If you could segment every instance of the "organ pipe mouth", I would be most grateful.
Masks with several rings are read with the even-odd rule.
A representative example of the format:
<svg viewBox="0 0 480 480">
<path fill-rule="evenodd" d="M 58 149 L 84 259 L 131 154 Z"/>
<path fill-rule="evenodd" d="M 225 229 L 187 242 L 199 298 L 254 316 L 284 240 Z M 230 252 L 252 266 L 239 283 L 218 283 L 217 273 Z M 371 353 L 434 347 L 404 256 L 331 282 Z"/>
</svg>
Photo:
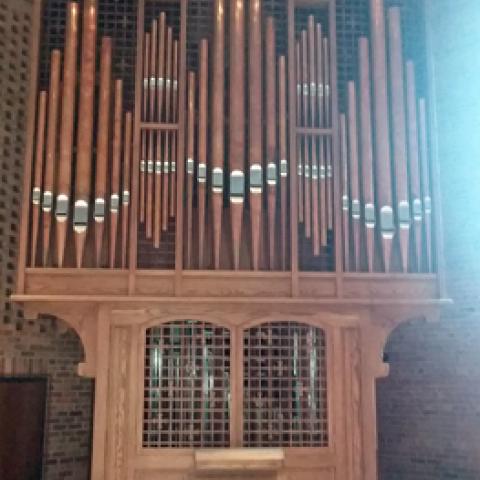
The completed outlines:
<svg viewBox="0 0 480 480">
<path fill-rule="evenodd" d="M 105 214 L 105 199 L 100 197 L 95 199 L 94 210 L 94 218 L 95 222 L 99 223 L 103 223 L 104 222 Z"/>
<path fill-rule="evenodd" d="M 398 205 L 398 220 L 400 229 L 409 229 L 410 227 L 410 220 L 411 222 L 410 213 L 410 207 L 408 201 L 401 201 Z"/>
<path fill-rule="evenodd" d="M 352 202 L 352 218 L 355 220 L 360 220 L 361 214 L 361 210 L 360 201 L 357 199 L 353 199 Z"/>
<path fill-rule="evenodd" d="M 432 213 L 432 200 L 430 196 L 425 196 L 424 199 L 424 211 L 426 215 L 428 215 Z"/>
<path fill-rule="evenodd" d="M 373 203 L 366 203 L 364 207 L 365 226 L 368 228 L 375 228 L 376 222 L 376 220 L 375 207 Z"/>
<path fill-rule="evenodd" d="M 55 212 L 56 220 L 59 222 L 63 222 L 67 220 L 69 208 L 69 198 L 67 195 L 63 194 L 59 194 L 57 197 L 56 202 L 56 208 Z"/>
<path fill-rule="evenodd" d="M 32 190 L 32 204 L 35 205 L 40 205 L 41 201 L 41 189 L 38 187 L 34 187 Z"/>
<path fill-rule="evenodd" d="M 412 210 L 413 212 L 413 217 L 415 222 L 421 222 L 423 218 L 422 207 L 422 203 L 421 199 L 417 198 L 413 200 Z"/>
<path fill-rule="evenodd" d="M 395 227 L 393 211 L 392 207 L 388 206 L 383 206 L 380 211 L 380 225 L 382 237 L 385 239 L 393 239 L 395 232 Z"/>
<path fill-rule="evenodd" d="M 53 204 L 53 196 L 52 192 L 47 190 L 48 191 L 44 191 L 43 195 L 42 206 L 42 210 L 45 212 L 49 212 L 52 210 Z"/>
<path fill-rule="evenodd" d="M 267 184 L 271 186 L 275 186 L 277 183 L 277 167 L 275 163 L 271 162 L 269 162 L 267 166 Z"/>
<path fill-rule="evenodd" d="M 223 192 L 223 169 L 220 167 L 215 167 L 212 172 L 212 189 L 213 193 L 219 193 Z"/>
<path fill-rule="evenodd" d="M 73 224 L 73 228 L 76 233 L 82 233 L 86 232 L 88 223 L 88 202 L 84 200 L 78 200 L 75 202 L 74 209 Z"/>
<path fill-rule="evenodd" d="M 120 204 L 120 198 L 118 193 L 115 193 L 111 195 L 110 200 L 110 212 L 114 213 L 118 213 Z"/>
<path fill-rule="evenodd" d="M 199 163 L 198 168 L 198 173 L 197 177 L 198 183 L 206 183 L 207 175 L 207 167 L 205 163 Z"/>
<path fill-rule="evenodd" d="M 280 162 L 280 175 L 283 179 L 284 178 L 288 176 L 288 163 L 286 159 L 281 159 Z"/>
<path fill-rule="evenodd" d="M 194 161 L 192 158 L 188 158 L 186 164 L 187 169 L 186 167 L 187 174 L 192 175 L 194 174 Z"/>
<path fill-rule="evenodd" d="M 261 164 L 254 164 L 250 166 L 250 193 L 254 194 L 258 194 L 262 193 L 263 177 L 263 172 Z"/>
<path fill-rule="evenodd" d="M 230 175 L 230 201 L 233 203 L 243 203 L 244 199 L 245 181 L 245 177 L 243 171 L 239 170 L 233 170 Z"/>
</svg>

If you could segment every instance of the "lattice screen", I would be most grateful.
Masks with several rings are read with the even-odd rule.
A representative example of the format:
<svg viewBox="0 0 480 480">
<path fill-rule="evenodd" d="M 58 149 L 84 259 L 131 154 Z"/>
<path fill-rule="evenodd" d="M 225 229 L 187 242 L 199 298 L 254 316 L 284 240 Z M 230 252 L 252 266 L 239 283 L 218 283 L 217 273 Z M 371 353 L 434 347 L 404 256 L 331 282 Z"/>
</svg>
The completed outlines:
<svg viewBox="0 0 480 480">
<path fill-rule="evenodd" d="M 224 447 L 229 445 L 230 368 L 230 338 L 228 330 L 208 323 L 185 320 L 150 328 L 146 333 L 143 439 L 143 447 Z"/>
<path fill-rule="evenodd" d="M 246 330 L 244 340 L 244 446 L 253 447 L 274 447 L 278 446 L 293 447 L 309 446 L 324 447 L 328 446 L 326 357 L 325 333 L 321 329 L 302 324 L 290 322 L 286 323 L 270 323 Z"/>
<path fill-rule="evenodd" d="M 20 322 L 16 327 L 21 328 L 21 314 L 17 307 L 8 302 L 8 297 L 14 289 L 17 248 L 24 147 L 29 74 L 31 14 L 32 5 L 30 0 L 0 0 L 0 7 L 0 310 L 3 316 L 3 323 Z"/>
</svg>

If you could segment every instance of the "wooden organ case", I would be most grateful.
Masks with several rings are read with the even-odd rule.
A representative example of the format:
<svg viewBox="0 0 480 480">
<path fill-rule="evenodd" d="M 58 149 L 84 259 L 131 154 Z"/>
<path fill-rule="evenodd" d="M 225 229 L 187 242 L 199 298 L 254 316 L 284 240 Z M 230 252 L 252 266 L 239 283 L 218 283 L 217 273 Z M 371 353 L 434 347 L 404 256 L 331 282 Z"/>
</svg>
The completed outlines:
<svg viewBox="0 0 480 480">
<path fill-rule="evenodd" d="M 446 298 L 442 269 L 442 245 L 431 99 L 417 88 L 416 64 L 403 53 L 401 9 L 378 0 L 364 2 L 371 27 L 355 41 L 348 78 L 338 79 L 342 62 L 337 45 L 338 3 L 334 0 L 129 0 L 120 14 L 102 10 L 108 0 L 60 1 L 62 29 L 42 13 L 42 1 L 35 0 L 28 125 L 17 285 L 14 300 L 22 303 L 28 314 L 55 314 L 76 330 L 84 344 L 85 358 L 78 373 L 96 378 L 92 479 L 138 480 L 249 477 L 270 479 L 373 480 L 377 478 L 375 380 L 389 372 L 381 357 L 387 337 L 399 323 L 415 318 L 435 319 Z M 56 31 L 57 44 L 44 46 L 45 31 Z"/>
</svg>

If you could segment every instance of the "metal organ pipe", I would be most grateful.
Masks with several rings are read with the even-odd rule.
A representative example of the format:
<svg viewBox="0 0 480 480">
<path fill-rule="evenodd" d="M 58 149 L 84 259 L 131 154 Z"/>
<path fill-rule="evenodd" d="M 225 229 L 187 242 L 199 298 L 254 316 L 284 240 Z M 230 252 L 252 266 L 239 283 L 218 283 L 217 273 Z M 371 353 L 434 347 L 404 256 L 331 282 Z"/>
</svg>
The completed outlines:
<svg viewBox="0 0 480 480">
<path fill-rule="evenodd" d="M 374 268 L 376 214 L 374 188 L 374 181 L 372 133 L 371 94 L 370 64 L 369 55 L 369 43 L 367 38 L 361 37 L 358 42 L 359 50 L 359 104 L 360 144 L 362 168 L 363 190 L 363 208 L 365 227 L 368 271 L 372 272 Z"/>
<path fill-rule="evenodd" d="M 312 227 L 313 253 L 316 257 L 320 254 L 321 240 L 320 235 L 319 202 L 319 169 L 317 153 L 317 135 L 312 135 L 307 141 L 307 148 L 311 149 L 311 157 L 312 161 L 311 170 L 312 214 Z M 311 14 L 308 18 L 308 69 L 310 114 L 309 117 L 309 124 L 312 128 L 317 126 L 317 80 L 316 59 L 317 55 L 316 46 L 314 17 Z"/>
<path fill-rule="evenodd" d="M 358 138 L 357 115 L 357 100 L 355 83 L 351 81 L 348 84 L 348 135 L 349 167 L 349 189 L 351 198 L 350 202 L 351 216 L 351 221 L 353 232 L 353 251 L 354 255 L 351 267 L 353 271 L 359 270 L 360 266 L 360 225 L 361 215 L 360 192 L 359 184 L 360 180 L 359 158 L 358 151 Z"/>
<path fill-rule="evenodd" d="M 318 170 L 319 182 L 320 234 L 320 241 L 322 246 L 327 246 L 328 216 L 328 206 L 327 171 L 325 151 L 326 139 L 319 135 L 318 141 L 319 147 L 319 165 Z M 317 99 L 318 127 L 325 128 L 324 81 L 324 69 L 322 28 L 320 22 L 316 26 L 316 48 L 317 70 L 317 78 L 316 93 Z"/>
<path fill-rule="evenodd" d="M 99 100 L 99 105 L 96 159 L 95 186 L 94 218 L 95 222 L 95 250 L 96 266 L 100 267 L 106 211 L 107 171 L 109 155 L 109 137 L 110 113 L 111 103 L 110 99 L 111 93 L 111 75 L 112 47 L 110 38 L 106 37 L 102 39 L 101 48 L 100 73 Z"/>
<path fill-rule="evenodd" d="M 207 157 L 207 127 L 208 123 L 207 119 L 208 111 L 208 43 L 206 39 L 202 39 L 200 45 L 200 61 L 199 84 L 199 109 L 198 132 L 198 158 L 197 177 L 198 215 L 198 247 L 199 269 L 204 268 L 205 242 L 206 205 Z"/>
<path fill-rule="evenodd" d="M 243 219 L 244 187 L 245 182 L 244 175 L 245 141 L 245 100 L 244 57 L 245 50 L 244 15 L 244 0 L 234 0 L 230 6 L 230 65 L 229 70 L 230 74 L 229 91 L 229 151 L 228 164 L 230 172 L 230 184 L 229 188 L 233 258 L 233 268 L 238 271 L 240 263 L 240 243 Z"/>
<path fill-rule="evenodd" d="M 112 157 L 111 191 L 110 200 L 110 222 L 109 265 L 113 269 L 115 265 L 116 253 L 118 218 L 120 210 L 120 177 L 122 142 L 123 90 L 123 81 L 118 79 L 115 81 L 114 112 L 114 119 Z"/>
<path fill-rule="evenodd" d="M 406 61 L 406 68 L 407 112 L 408 124 L 408 152 L 410 176 L 410 186 L 412 206 L 414 233 L 416 249 L 417 267 L 419 272 L 422 268 L 422 236 L 423 214 L 423 203 L 421 198 L 419 154 L 419 140 L 417 114 L 416 88 L 415 83 L 415 68 L 412 61 Z"/>
<path fill-rule="evenodd" d="M 426 271 L 429 272 L 433 270 L 432 261 L 432 205 L 430 179 L 429 160 L 429 150 L 427 124 L 427 120 L 426 103 L 424 98 L 420 98 L 418 103 L 419 123 L 420 151 L 421 175 L 423 199 L 423 206 L 425 230 L 425 242 L 426 246 L 425 257 L 425 261 Z"/>
<path fill-rule="evenodd" d="M 212 200 L 213 246 L 214 268 L 220 269 L 221 235 L 223 201 L 223 185 L 224 181 L 223 168 L 224 144 L 224 51 L 225 44 L 224 37 L 225 10 L 224 0 L 215 0 L 214 7 L 213 59 L 212 80 L 212 91 L 216 93 L 212 98 L 212 118 L 211 122 L 212 142 Z"/>
<path fill-rule="evenodd" d="M 281 246 L 281 267 L 284 271 L 287 267 L 288 251 L 287 253 L 288 241 L 287 223 L 288 215 L 288 185 L 289 165 L 287 155 L 287 91 L 286 60 L 284 55 L 281 55 L 278 60 L 278 86 L 279 142 L 280 188 L 280 214 Z"/>
<path fill-rule="evenodd" d="M 248 71 L 249 79 L 249 175 L 250 194 L 249 196 L 250 206 L 251 255 L 252 269 L 259 270 L 262 220 L 263 165 L 262 167 L 263 147 L 262 111 L 262 28 L 261 9 L 262 4 L 260 0 L 251 0 L 249 12 L 249 67 Z"/>
<path fill-rule="evenodd" d="M 275 47 L 275 25 L 272 17 L 268 17 L 266 23 L 265 58 L 265 64 L 266 112 L 266 172 L 267 194 L 268 228 L 268 238 L 269 266 L 272 271 L 275 267 L 275 234 L 277 175 L 277 165 L 276 161 L 277 151 L 277 134 L 276 125 L 277 121 L 276 98 L 276 69 L 275 62 L 276 58 Z"/>
<path fill-rule="evenodd" d="M 55 185 L 55 171 L 57 155 L 59 100 L 61 51 L 57 50 L 53 50 L 51 54 L 49 95 L 47 127 L 46 155 L 43 184 L 43 196 L 42 200 L 43 222 L 43 265 L 46 266 L 50 249 L 51 231 L 51 220 L 53 205 L 53 193 Z"/>
<path fill-rule="evenodd" d="M 80 80 L 79 107 L 77 137 L 77 152 L 75 194 L 74 216 L 73 221 L 76 243 L 76 264 L 79 269 L 82 265 L 88 223 L 90 190 L 93 135 L 94 102 L 95 84 L 96 34 L 96 0 L 85 0 L 84 4 L 83 21 L 82 52 Z"/>
<path fill-rule="evenodd" d="M 172 152 L 170 170 L 171 173 L 170 178 L 170 185 L 169 214 L 171 218 L 175 217 L 176 201 L 176 168 L 177 146 L 177 140 L 178 132 L 174 131 L 172 134 Z M 178 56 L 178 40 L 173 40 L 173 55 L 172 78 L 172 122 L 176 123 L 178 120 Z"/>
<path fill-rule="evenodd" d="M 70 197 L 73 156 L 72 158 L 74 128 L 77 70 L 78 43 L 79 9 L 78 3 L 70 2 L 67 8 L 67 21 L 66 25 L 63 74 L 62 107 L 60 130 L 60 140 L 58 174 L 58 185 L 55 214 L 56 220 L 56 230 L 57 262 L 59 267 L 63 266 L 67 232 L 67 223 L 70 206 Z"/>
<path fill-rule="evenodd" d="M 141 148 L 140 171 L 140 223 L 145 223 L 146 219 L 146 180 L 147 158 L 147 139 L 148 133 L 146 130 L 142 130 L 141 135 Z M 149 79 L 150 44 L 150 35 L 147 31 L 144 36 L 143 63 L 143 84 L 142 95 L 143 111 L 142 116 L 143 120 L 147 120 L 148 116 L 148 101 Z"/>
<path fill-rule="evenodd" d="M 166 130 L 165 135 L 163 170 L 162 174 L 163 178 L 162 189 L 162 231 L 167 231 L 168 227 L 168 212 L 169 190 L 169 186 L 171 174 L 171 148 L 170 150 L 171 133 Z M 167 123 L 171 122 L 172 86 L 172 59 L 173 37 L 173 32 L 171 27 L 167 27 L 166 56 L 165 79 L 165 120 Z"/>
<path fill-rule="evenodd" d="M 31 255 L 30 262 L 32 267 L 35 267 L 38 239 L 38 234 L 40 214 L 40 207 L 42 192 L 42 181 L 44 162 L 45 132 L 47 96 L 47 91 L 41 91 L 38 100 L 37 116 L 36 137 L 35 160 L 34 175 L 32 191 L 32 232 Z"/>
<path fill-rule="evenodd" d="M 132 151 L 132 113 L 128 111 L 125 115 L 125 129 L 124 140 L 123 163 L 122 194 L 122 233 L 121 256 L 121 268 L 126 268 L 127 264 L 128 231 L 129 220 L 130 192 L 131 163 Z"/>
<path fill-rule="evenodd" d="M 372 44 L 373 86 L 373 95 L 375 134 L 374 138 L 375 144 L 378 199 L 380 233 L 382 238 L 383 260 L 385 271 L 390 271 L 391 244 L 395 233 L 395 226 L 392 205 L 392 188 L 390 160 L 390 136 L 389 124 L 387 82 L 385 25 L 384 6 L 383 0 L 370 0 L 370 11 Z"/>
<path fill-rule="evenodd" d="M 407 147 L 405 109 L 405 94 L 401 27 L 400 10 L 397 6 L 388 10 L 388 17 L 390 72 L 390 87 L 392 114 L 392 131 L 393 157 L 396 186 L 397 216 L 403 271 L 407 273 L 408 267 L 409 241 L 410 229 L 410 207 L 408 199 Z"/>
<path fill-rule="evenodd" d="M 188 94 L 187 99 L 188 108 L 187 121 L 187 139 L 186 184 L 187 188 L 186 195 L 186 220 L 187 230 L 186 234 L 187 254 L 187 260 L 186 264 L 187 268 L 191 268 L 192 264 L 192 252 L 193 230 L 193 185 L 195 170 L 195 87 L 196 77 L 194 72 L 189 72 L 188 77 Z"/>
</svg>

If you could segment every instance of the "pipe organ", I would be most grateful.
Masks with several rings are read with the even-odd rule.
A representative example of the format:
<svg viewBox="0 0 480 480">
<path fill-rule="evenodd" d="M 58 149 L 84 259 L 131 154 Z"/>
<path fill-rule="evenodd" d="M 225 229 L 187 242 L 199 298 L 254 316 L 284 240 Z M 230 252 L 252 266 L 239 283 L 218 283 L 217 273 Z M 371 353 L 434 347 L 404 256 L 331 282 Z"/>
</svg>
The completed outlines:
<svg viewBox="0 0 480 480">
<path fill-rule="evenodd" d="M 370 0 L 365 12 L 371 24 L 351 42 L 346 70 L 345 48 L 338 48 L 339 11 L 336 0 L 137 0 L 129 50 L 135 63 L 127 75 L 125 49 L 98 10 L 111 0 L 64 1 L 64 37 L 40 56 L 42 2 L 47 16 L 50 3 L 35 0 L 36 22 L 32 39 L 30 92 L 17 285 L 13 299 L 23 303 L 27 312 L 57 314 L 79 333 L 86 351 L 79 373 L 96 378 L 92 473 L 93 479 L 218 478 L 226 472 L 242 477 L 361 480 L 376 479 L 375 380 L 388 372 L 381 355 L 387 336 L 400 322 L 419 317 L 434 319 L 447 300 L 442 272 L 442 242 L 435 154 L 434 103 L 416 62 L 406 51 L 401 8 L 383 0 Z"/>
</svg>

